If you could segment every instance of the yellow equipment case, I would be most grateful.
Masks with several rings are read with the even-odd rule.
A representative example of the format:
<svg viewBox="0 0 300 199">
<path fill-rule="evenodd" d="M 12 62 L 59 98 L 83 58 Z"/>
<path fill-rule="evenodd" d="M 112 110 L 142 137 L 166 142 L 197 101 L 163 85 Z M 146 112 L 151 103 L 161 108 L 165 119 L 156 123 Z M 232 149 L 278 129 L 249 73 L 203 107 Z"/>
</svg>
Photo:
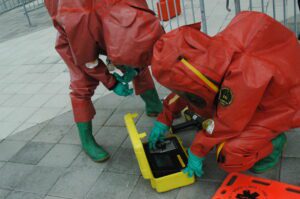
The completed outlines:
<svg viewBox="0 0 300 199">
<path fill-rule="evenodd" d="M 133 114 L 129 113 L 124 116 L 126 125 L 134 150 L 142 175 L 145 179 L 149 179 L 151 183 L 152 188 L 159 192 L 165 192 L 177 188 L 189 185 L 195 182 L 195 177 L 190 178 L 182 172 L 182 169 L 186 167 L 187 163 L 187 156 L 186 151 L 183 147 L 181 141 L 177 137 L 173 135 L 167 138 L 163 143 L 162 147 L 154 151 L 150 151 L 147 142 L 142 143 L 142 139 L 146 137 L 146 132 L 140 133 L 137 130 L 134 120 L 138 115 L 137 112 Z"/>
</svg>

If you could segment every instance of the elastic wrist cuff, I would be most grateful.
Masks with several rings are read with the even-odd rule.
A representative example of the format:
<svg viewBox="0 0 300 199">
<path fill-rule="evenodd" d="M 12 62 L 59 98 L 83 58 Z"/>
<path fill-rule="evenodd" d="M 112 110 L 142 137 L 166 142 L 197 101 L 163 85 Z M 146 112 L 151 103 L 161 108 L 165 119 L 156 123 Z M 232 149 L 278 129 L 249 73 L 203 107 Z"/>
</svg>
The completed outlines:
<svg viewBox="0 0 300 199">
<path fill-rule="evenodd" d="M 158 121 L 155 121 L 154 124 L 156 126 L 158 126 L 163 129 L 168 130 L 169 130 L 170 127 Z"/>
</svg>

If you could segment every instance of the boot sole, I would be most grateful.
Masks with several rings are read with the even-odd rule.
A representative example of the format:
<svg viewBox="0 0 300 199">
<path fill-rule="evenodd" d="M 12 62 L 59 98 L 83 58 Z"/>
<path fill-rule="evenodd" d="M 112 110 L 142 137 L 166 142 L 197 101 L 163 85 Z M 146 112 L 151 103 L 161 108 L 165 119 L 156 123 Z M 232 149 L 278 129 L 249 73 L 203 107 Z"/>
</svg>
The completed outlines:
<svg viewBox="0 0 300 199">
<path fill-rule="evenodd" d="M 98 160 L 95 160 L 92 158 L 84 151 L 87 156 L 93 161 L 97 163 L 101 163 L 107 161 L 110 157 L 110 155 L 108 155 L 108 156 Z"/>
<path fill-rule="evenodd" d="M 109 154 L 108 156 L 102 159 L 98 160 L 95 160 L 91 159 L 95 162 L 100 163 L 107 161 L 110 157 Z"/>
</svg>

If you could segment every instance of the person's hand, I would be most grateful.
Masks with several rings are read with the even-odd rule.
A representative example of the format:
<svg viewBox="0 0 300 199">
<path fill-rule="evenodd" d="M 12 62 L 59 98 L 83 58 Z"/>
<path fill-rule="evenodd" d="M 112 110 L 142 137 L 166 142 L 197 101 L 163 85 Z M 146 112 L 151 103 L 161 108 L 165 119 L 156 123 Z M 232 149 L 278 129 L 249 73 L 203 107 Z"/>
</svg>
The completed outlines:
<svg viewBox="0 0 300 199">
<path fill-rule="evenodd" d="M 117 73 L 113 73 L 113 74 L 116 78 L 119 81 L 123 83 L 128 83 L 132 81 L 138 74 L 137 70 L 136 70 L 132 68 L 127 66 L 123 66 L 122 69 L 123 67 L 123 71 L 125 71 L 123 75 L 124 76 L 122 76 Z"/>
<path fill-rule="evenodd" d="M 129 89 L 129 87 L 128 83 L 126 84 L 124 84 L 120 82 L 118 82 L 114 89 L 113 88 L 114 93 L 120 96 L 128 96 L 133 94 L 133 89 Z"/>
<path fill-rule="evenodd" d="M 164 124 L 160 122 L 156 121 L 148 139 L 149 145 L 149 149 L 152 150 L 152 149 L 156 149 L 156 145 L 157 141 L 163 141 L 164 137 L 165 139 L 165 134 L 168 132 L 169 128 L 169 127 Z"/>
<path fill-rule="evenodd" d="M 188 163 L 187 167 L 183 170 L 183 174 L 184 173 L 188 175 L 188 177 L 193 177 L 195 175 L 199 177 L 201 177 L 203 175 L 203 171 L 202 166 L 203 168 L 203 162 L 204 158 L 199 157 L 193 154 L 189 148 L 188 151 Z"/>
</svg>

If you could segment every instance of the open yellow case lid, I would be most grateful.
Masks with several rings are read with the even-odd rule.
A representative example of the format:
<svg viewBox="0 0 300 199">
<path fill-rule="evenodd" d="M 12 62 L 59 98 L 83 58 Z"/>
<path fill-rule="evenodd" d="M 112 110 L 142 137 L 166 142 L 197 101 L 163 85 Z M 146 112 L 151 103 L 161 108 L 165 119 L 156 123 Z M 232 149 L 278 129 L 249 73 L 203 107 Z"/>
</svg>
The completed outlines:
<svg viewBox="0 0 300 199">
<path fill-rule="evenodd" d="M 134 114 L 129 113 L 124 116 L 125 122 L 130 138 L 133 148 L 137 158 L 140 169 L 142 174 L 145 179 L 149 179 L 154 178 L 149 164 L 148 161 L 141 139 L 145 138 L 147 134 L 145 133 L 147 132 L 139 133 L 137 130 L 134 120 L 138 115 L 137 113 L 132 113 Z"/>
</svg>

